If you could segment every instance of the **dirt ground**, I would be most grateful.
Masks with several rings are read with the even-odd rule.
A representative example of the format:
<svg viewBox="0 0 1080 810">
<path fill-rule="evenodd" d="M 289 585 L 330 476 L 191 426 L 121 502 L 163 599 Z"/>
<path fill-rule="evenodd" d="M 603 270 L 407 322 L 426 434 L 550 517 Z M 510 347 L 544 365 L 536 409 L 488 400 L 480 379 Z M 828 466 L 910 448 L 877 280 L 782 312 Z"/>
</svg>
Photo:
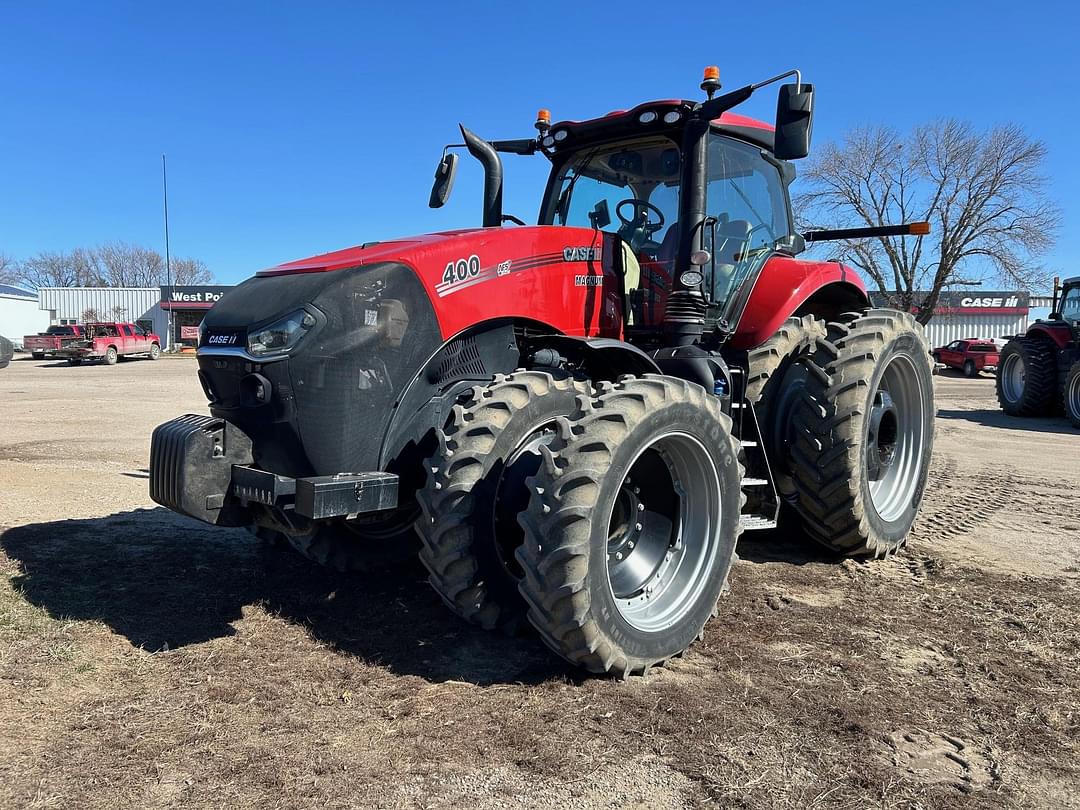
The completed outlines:
<svg viewBox="0 0 1080 810">
<path fill-rule="evenodd" d="M 670 666 L 625 682 L 579 677 L 531 638 L 506 638 L 473 630 L 449 614 L 416 568 L 378 578 L 329 574 L 287 552 L 264 549 L 245 533 L 211 529 L 154 507 L 146 492 L 149 433 L 161 420 L 205 408 L 191 360 L 131 361 L 109 368 L 16 360 L 0 376 L 0 806 L 11 807 L 671 807 L 1080 807 L 1080 435 L 1062 419 L 1012 420 L 997 412 L 991 380 L 938 377 L 937 441 L 928 496 L 910 546 L 896 558 L 863 563 L 835 561 L 796 535 L 744 535 L 730 594 L 700 644 Z"/>
</svg>

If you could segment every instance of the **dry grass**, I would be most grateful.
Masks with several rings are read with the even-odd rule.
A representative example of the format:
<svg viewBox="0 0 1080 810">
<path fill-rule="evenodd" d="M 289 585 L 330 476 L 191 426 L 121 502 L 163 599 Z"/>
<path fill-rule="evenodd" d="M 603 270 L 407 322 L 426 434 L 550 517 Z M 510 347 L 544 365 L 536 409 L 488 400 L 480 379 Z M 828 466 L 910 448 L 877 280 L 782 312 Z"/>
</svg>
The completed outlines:
<svg viewBox="0 0 1080 810">
<path fill-rule="evenodd" d="M 938 560 L 916 549 L 901 557 L 865 565 L 807 557 L 802 546 L 771 538 L 744 546 L 733 593 L 700 646 L 665 670 L 626 683 L 580 678 L 554 660 L 534 639 L 504 639 L 468 629 L 447 613 L 415 569 L 377 580 L 329 574 L 283 552 L 263 550 L 245 535 L 210 532 L 161 510 L 140 510 L 101 520 L 65 521 L 9 529 L 2 535 L 7 581 L 0 593 L 0 803 L 9 806 L 463 806 L 593 806 L 861 807 L 1040 806 L 1062 802 L 1080 783 L 1080 637 L 1076 583 L 993 575 Z M 942 754 L 908 767 L 889 736 L 916 729 L 963 740 L 962 765 Z"/>
</svg>

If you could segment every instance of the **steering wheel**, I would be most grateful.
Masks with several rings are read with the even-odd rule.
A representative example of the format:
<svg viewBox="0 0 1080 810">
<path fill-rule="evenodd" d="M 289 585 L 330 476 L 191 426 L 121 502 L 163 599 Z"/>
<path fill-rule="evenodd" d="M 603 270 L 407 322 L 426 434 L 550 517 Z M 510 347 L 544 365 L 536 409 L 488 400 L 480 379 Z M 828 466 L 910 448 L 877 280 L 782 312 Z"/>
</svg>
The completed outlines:
<svg viewBox="0 0 1080 810">
<path fill-rule="evenodd" d="M 640 198 L 628 198 L 619 202 L 616 206 L 616 215 L 622 224 L 628 228 L 642 228 L 649 237 L 662 228 L 665 223 L 664 213 L 656 206 Z M 627 205 L 633 205 L 633 218 L 628 218 L 622 214 L 622 208 Z M 648 212 L 655 213 L 658 218 L 658 222 L 654 224 L 648 222 Z"/>
</svg>

